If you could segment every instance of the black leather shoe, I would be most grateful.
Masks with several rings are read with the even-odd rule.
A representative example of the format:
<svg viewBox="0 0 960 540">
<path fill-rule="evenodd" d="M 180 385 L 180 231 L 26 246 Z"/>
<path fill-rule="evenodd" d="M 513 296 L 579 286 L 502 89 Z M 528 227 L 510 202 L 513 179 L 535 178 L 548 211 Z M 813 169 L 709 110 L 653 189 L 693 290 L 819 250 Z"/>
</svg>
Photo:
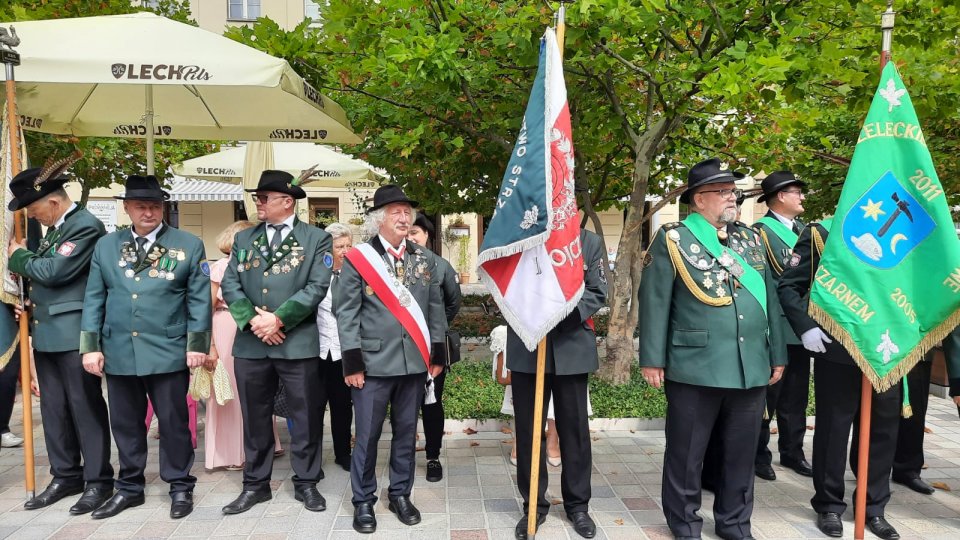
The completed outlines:
<svg viewBox="0 0 960 540">
<path fill-rule="evenodd" d="M 818 514 L 816 525 L 821 532 L 830 537 L 841 537 L 843 534 L 843 526 L 840 518 L 840 514 L 835 512 L 824 512 Z"/>
<path fill-rule="evenodd" d="M 89 513 L 97 509 L 105 503 L 113 494 L 113 488 L 88 488 L 77 502 L 69 509 L 69 513 L 73 515 L 80 515 Z"/>
<path fill-rule="evenodd" d="M 348 456 L 344 458 L 339 458 L 335 459 L 335 463 L 341 466 L 345 471 L 349 472 L 351 469 L 351 458 Z"/>
<path fill-rule="evenodd" d="M 443 476 L 443 469 L 442 465 L 439 460 L 428 460 L 427 463 L 426 480 L 429 482 L 436 482 L 442 480 Z"/>
<path fill-rule="evenodd" d="M 70 486 L 64 483 L 56 482 L 52 482 L 41 493 L 24 503 L 24 508 L 28 510 L 40 509 L 49 506 L 66 497 L 78 494 L 83 492 L 83 485 Z"/>
<path fill-rule="evenodd" d="M 171 519 L 180 519 L 190 514 L 193 510 L 194 506 L 193 501 L 192 492 L 186 491 L 184 492 L 176 492 L 171 495 L 172 502 L 171 504 L 170 515 Z"/>
<path fill-rule="evenodd" d="M 771 465 L 766 464 L 762 465 L 755 465 L 755 475 L 760 478 L 765 480 L 772 481 L 776 480 L 776 475 L 774 470 Z"/>
<path fill-rule="evenodd" d="M 528 518 L 526 514 L 517 524 L 515 528 L 515 540 L 527 540 Z M 545 522 L 546 518 L 546 514 L 542 514 L 538 513 L 536 521 L 535 530 L 539 531 L 539 526 Z"/>
<path fill-rule="evenodd" d="M 314 486 L 295 489 L 295 501 L 303 502 L 306 509 L 315 512 L 320 512 L 326 510 L 326 503 L 325 499 Z"/>
<path fill-rule="evenodd" d="M 394 498 L 390 498 L 388 508 L 391 512 L 395 513 L 400 521 L 405 524 L 411 526 L 420 523 L 421 519 L 421 515 L 419 511 L 410 500 L 408 496 L 401 496 Z"/>
<path fill-rule="evenodd" d="M 594 522 L 590 517 L 587 512 L 575 512 L 569 513 L 567 517 L 573 525 L 575 531 L 583 538 L 593 538 L 596 534 L 596 526 Z"/>
<path fill-rule="evenodd" d="M 353 529 L 359 533 L 364 534 L 370 534 L 376 532 L 377 524 L 372 503 L 361 503 L 355 507 L 353 522 Z"/>
<path fill-rule="evenodd" d="M 811 465 L 804 459 L 795 460 L 795 459 L 781 457 L 780 465 L 792 470 L 801 476 L 812 477 L 813 473 Z"/>
<path fill-rule="evenodd" d="M 128 495 L 119 492 L 114 495 L 99 508 L 93 511 L 91 515 L 91 519 L 101 519 L 113 517 L 128 508 L 139 506 L 144 504 L 145 500 L 144 494 Z"/>
<path fill-rule="evenodd" d="M 875 517 L 867 518 L 867 525 L 871 532 L 878 537 L 884 540 L 897 540 L 901 538 L 899 534 L 892 525 L 887 522 L 883 516 L 876 516 Z"/>
<path fill-rule="evenodd" d="M 927 495 L 935 494 L 935 489 L 918 477 L 893 477 L 894 482 L 905 486 L 916 492 Z"/>
<path fill-rule="evenodd" d="M 235 500 L 222 508 L 223 514 L 239 514 L 247 511 L 257 504 L 263 502 L 267 501 L 272 499 L 272 492 L 269 490 L 256 491 L 252 490 L 244 490 Z"/>
</svg>

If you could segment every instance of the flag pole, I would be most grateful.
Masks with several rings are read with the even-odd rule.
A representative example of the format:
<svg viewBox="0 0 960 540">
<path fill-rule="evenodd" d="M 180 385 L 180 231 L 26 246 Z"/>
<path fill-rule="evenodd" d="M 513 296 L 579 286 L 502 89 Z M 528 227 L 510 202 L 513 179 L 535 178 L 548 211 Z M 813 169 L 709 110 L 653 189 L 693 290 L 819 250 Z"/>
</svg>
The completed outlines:
<svg viewBox="0 0 960 540">
<path fill-rule="evenodd" d="M 31 382 L 30 355 L 28 329 L 28 317 L 24 313 L 19 319 L 19 347 L 21 368 L 20 377 L 22 395 L 25 471 L 26 500 L 32 499 L 35 494 L 35 477 Z M 6 121 L 9 131 L 11 170 L 13 177 L 22 170 L 19 122 L 16 106 L 16 87 L 14 73 L 14 67 L 20 63 L 20 56 L 10 46 L 9 50 L 0 47 L 0 60 L 5 65 Z M 25 235 L 25 216 L 23 210 L 17 210 L 14 216 L 14 235 L 17 242 L 22 241 Z M 21 298 L 24 293 L 21 282 Z"/>
<path fill-rule="evenodd" d="M 533 419 L 530 482 L 528 494 L 527 539 L 535 539 L 537 527 L 537 509 L 539 490 L 541 440 L 543 431 L 544 374 L 545 370 L 546 342 L 546 336 L 538 342 Z M 556 22 L 555 29 L 561 60 L 563 57 L 563 49 L 565 29 L 565 4 L 573 0 L 560 0 L 560 5 L 555 15 Z"/>
<path fill-rule="evenodd" d="M 854 539 L 859 540 L 864 540 L 866 512 L 867 482 L 869 471 L 869 456 L 873 390 L 870 382 L 864 372 L 861 382 L 861 395 L 858 458 L 857 484 L 855 504 L 855 526 Z M 882 42 L 880 58 L 880 68 L 881 72 L 891 58 L 892 42 L 895 14 L 893 7 L 893 0 L 887 0 L 887 9 L 881 16 Z"/>
</svg>

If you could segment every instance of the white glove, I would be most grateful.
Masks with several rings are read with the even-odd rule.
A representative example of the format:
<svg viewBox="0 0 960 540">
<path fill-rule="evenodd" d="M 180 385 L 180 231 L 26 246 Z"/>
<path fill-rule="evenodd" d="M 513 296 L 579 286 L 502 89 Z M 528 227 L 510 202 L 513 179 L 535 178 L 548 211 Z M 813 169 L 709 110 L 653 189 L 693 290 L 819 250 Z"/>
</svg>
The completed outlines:
<svg viewBox="0 0 960 540">
<path fill-rule="evenodd" d="M 802 334 L 801 338 L 804 348 L 811 352 L 820 353 L 824 353 L 826 350 L 826 344 L 832 342 L 828 335 L 822 331 L 819 327 L 815 327 Z"/>
</svg>

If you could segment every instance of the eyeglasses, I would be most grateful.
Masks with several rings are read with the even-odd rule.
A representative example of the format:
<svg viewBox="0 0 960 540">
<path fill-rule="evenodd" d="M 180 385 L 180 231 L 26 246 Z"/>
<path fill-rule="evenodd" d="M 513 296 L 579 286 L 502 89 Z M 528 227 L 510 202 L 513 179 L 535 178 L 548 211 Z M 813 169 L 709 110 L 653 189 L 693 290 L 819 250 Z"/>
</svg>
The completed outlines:
<svg viewBox="0 0 960 540">
<path fill-rule="evenodd" d="M 717 193 L 723 198 L 732 198 L 736 199 L 742 196 L 743 192 L 741 189 L 721 189 L 717 190 L 702 190 L 697 193 Z"/>
<path fill-rule="evenodd" d="M 803 195 L 803 191 L 800 189 L 785 189 L 780 192 L 787 194 Z"/>
<path fill-rule="evenodd" d="M 250 194 L 255 203 L 263 204 L 267 204 L 271 200 L 282 199 L 291 198 L 285 195 L 277 196 L 272 198 L 268 195 L 264 194 Z"/>
</svg>

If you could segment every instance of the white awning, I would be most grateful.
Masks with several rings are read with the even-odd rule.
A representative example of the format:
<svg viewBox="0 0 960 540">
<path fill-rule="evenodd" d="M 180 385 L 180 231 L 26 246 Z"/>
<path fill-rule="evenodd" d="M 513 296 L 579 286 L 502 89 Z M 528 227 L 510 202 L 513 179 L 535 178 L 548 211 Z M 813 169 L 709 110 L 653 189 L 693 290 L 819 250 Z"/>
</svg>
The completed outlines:
<svg viewBox="0 0 960 540">
<path fill-rule="evenodd" d="M 243 190 L 240 184 L 197 179 L 175 178 L 172 182 L 170 191 L 171 201 L 184 202 L 236 201 L 241 201 L 243 197 Z"/>
</svg>

